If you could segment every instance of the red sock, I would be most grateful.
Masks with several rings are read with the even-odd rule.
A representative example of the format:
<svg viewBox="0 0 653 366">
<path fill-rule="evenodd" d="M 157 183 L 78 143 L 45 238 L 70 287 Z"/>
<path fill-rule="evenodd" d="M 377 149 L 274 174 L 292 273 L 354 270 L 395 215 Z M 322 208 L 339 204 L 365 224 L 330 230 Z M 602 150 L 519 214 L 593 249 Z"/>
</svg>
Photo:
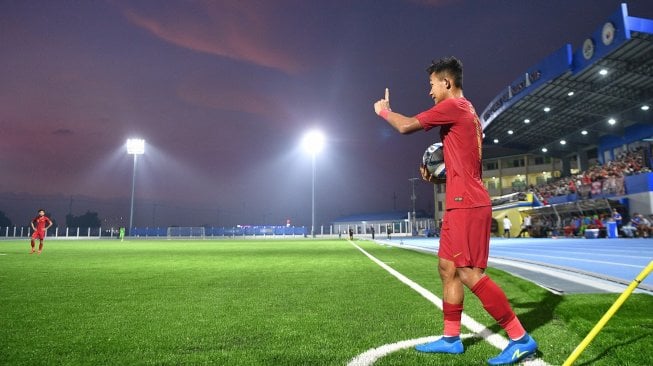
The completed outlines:
<svg viewBox="0 0 653 366">
<path fill-rule="evenodd" d="M 499 286 L 495 283 L 486 275 L 481 278 L 471 290 L 480 300 L 486 310 L 500 325 L 507 333 L 510 338 L 514 340 L 521 338 L 525 334 L 525 330 L 514 313 L 509 303 L 505 294 Z"/>
<path fill-rule="evenodd" d="M 42 251 L 43 246 L 43 242 L 40 242 L 38 251 Z"/>
<path fill-rule="evenodd" d="M 449 337 L 460 336 L 461 321 L 461 317 L 463 310 L 463 304 L 451 304 L 443 301 L 444 327 L 444 336 Z"/>
<path fill-rule="evenodd" d="M 35 247 L 35 243 L 33 239 L 31 241 L 31 247 L 33 251 Z"/>
</svg>

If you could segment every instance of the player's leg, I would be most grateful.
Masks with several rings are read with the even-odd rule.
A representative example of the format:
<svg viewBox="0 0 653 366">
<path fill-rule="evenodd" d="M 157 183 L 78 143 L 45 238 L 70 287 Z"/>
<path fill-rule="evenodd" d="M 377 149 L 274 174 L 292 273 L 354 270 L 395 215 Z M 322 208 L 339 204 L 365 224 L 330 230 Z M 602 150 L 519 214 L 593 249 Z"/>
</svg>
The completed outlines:
<svg viewBox="0 0 653 366">
<path fill-rule="evenodd" d="M 36 231 L 32 234 L 31 241 L 31 249 L 30 254 L 36 253 L 35 252 L 35 241 L 37 237 L 37 233 Z"/>
<path fill-rule="evenodd" d="M 439 271 L 442 282 L 443 290 L 443 310 L 444 326 L 443 337 L 436 341 L 416 346 L 415 349 L 421 352 L 436 353 L 444 353 L 459 354 L 464 352 L 464 348 L 460 338 L 461 320 L 463 309 L 464 290 L 463 285 L 456 273 L 456 268 L 453 261 L 439 257 Z"/>
<path fill-rule="evenodd" d="M 42 250 L 43 250 L 43 246 L 45 235 L 45 231 L 42 231 L 38 233 L 39 245 L 38 252 L 36 253 L 41 254 Z"/>
<path fill-rule="evenodd" d="M 455 222 L 455 213 L 446 212 L 444 219 L 441 232 L 440 245 L 438 254 L 439 260 L 438 269 L 443 288 L 443 306 L 444 328 L 443 337 L 436 341 L 416 346 L 416 350 L 423 352 L 440 353 L 450 353 L 457 354 L 465 352 L 460 337 L 461 318 L 463 309 L 464 289 L 461 281 L 457 274 L 456 266 L 453 260 L 461 254 L 456 244 L 457 242 L 455 231 L 451 230 L 451 222 L 452 216 Z"/>
<path fill-rule="evenodd" d="M 479 268 L 468 267 L 466 268 L 458 268 L 459 276 L 463 282 L 479 299 L 488 313 L 495 319 L 506 332 L 510 340 L 509 345 L 497 356 L 487 361 L 492 365 L 510 364 L 515 363 L 527 357 L 536 352 L 537 348 L 537 344 L 527 333 L 511 307 L 505 294 L 501 288 L 488 276 L 483 274 L 483 270 Z"/>
<path fill-rule="evenodd" d="M 499 324 L 506 332 L 510 340 L 509 346 L 496 357 L 488 360 L 491 365 L 516 363 L 537 351 L 537 344 L 526 332 L 510 305 L 504 292 L 490 277 L 485 274 L 489 252 L 489 235 L 491 224 L 491 207 L 485 207 L 475 210 L 470 214 L 476 223 L 475 230 L 469 230 L 469 240 L 470 266 L 458 266 L 457 272 L 460 279 L 480 300 L 484 308 Z"/>
</svg>

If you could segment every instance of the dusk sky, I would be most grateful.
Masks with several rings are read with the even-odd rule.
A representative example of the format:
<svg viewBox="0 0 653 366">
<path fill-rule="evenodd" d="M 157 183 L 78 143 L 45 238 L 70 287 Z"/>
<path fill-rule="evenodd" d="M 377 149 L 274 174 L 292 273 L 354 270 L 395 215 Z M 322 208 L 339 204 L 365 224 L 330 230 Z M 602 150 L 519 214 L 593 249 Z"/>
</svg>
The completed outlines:
<svg viewBox="0 0 653 366">
<path fill-rule="evenodd" d="M 464 94 L 481 112 L 502 89 L 528 68 L 568 42 L 575 49 L 619 7 L 619 1 L 522 1 L 374 0 L 324 1 L 298 0 L 151 1 L 107 0 L 1 0 L 0 9 L 0 209 L 17 225 L 23 225 L 43 206 L 63 225 L 67 212 L 78 216 L 89 210 L 111 223 L 128 216 L 133 161 L 124 148 L 127 137 L 146 139 L 146 154 L 138 159 L 134 226 L 280 224 L 311 225 L 311 158 L 301 148 L 302 135 L 316 127 L 328 137 L 325 148 L 317 157 L 316 224 L 327 224 L 339 216 L 368 212 L 407 211 L 411 208 L 409 178 L 417 176 L 423 150 L 438 139 L 438 130 L 402 136 L 375 115 L 372 106 L 388 86 L 393 110 L 412 116 L 432 106 L 426 70 L 432 59 L 454 55 L 463 61 L 465 69 Z M 432 185 L 417 181 L 418 209 L 433 210 Z M 653 0 L 627 2 L 630 15 L 653 19 Z"/>
</svg>

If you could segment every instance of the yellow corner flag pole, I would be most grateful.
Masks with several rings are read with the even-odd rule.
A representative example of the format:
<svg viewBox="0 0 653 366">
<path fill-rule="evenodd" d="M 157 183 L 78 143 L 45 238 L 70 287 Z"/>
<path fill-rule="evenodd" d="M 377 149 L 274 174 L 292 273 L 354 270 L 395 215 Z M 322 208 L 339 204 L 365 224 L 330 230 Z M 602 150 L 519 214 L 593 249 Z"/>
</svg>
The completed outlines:
<svg viewBox="0 0 653 366">
<path fill-rule="evenodd" d="M 653 261 L 651 261 L 630 284 L 627 289 L 623 292 L 585 338 L 576 348 L 564 363 L 563 366 L 571 366 L 585 349 L 592 341 L 610 319 L 617 311 L 635 289 L 653 270 Z"/>
</svg>

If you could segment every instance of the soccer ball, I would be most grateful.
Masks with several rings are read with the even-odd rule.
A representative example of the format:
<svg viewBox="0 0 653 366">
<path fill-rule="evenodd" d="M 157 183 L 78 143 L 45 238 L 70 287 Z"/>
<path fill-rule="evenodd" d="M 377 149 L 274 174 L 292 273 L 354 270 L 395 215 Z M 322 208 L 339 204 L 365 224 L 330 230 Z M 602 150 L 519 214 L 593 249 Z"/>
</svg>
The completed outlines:
<svg viewBox="0 0 653 366">
<path fill-rule="evenodd" d="M 422 161 L 426 167 L 428 172 L 434 177 L 438 179 L 446 179 L 446 170 L 444 162 L 444 151 L 442 143 L 434 143 L 428 147 L 424 153 Z"/>
</svg>

